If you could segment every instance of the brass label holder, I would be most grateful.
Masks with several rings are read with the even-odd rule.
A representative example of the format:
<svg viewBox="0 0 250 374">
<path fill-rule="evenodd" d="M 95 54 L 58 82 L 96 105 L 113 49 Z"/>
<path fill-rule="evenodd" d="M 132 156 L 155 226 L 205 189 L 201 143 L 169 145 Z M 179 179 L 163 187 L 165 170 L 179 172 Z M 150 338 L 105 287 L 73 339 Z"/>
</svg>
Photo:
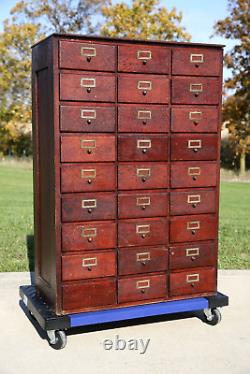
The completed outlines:
<svg viewBox="0 0 250 374">
<path fill-rule="evenodd" d="M 199 249 L 198 247 L 196 248 L 186 248 L 186 257 L 200 256 L 199 255 Z"/>
<path fill-rule="evenodd" d="M 142 90 L 148 90 L 146 91 L 152 90 L 152 82 L 150 81 L 138 81 L 137 84 L 137 89 Z"/>
<path fill-rule="evenodd" d="M 137 142 L 137 148 L 140 149 L 150 149 L 152 145 L 151 140 L 142 139 L 138 139 Z"/>
<path fill-rule="evenodd" d="M 150 279 L 146 279 L 148 280 L 140 280 L 136 282 L 136 289 L 150 288 Z"/>
<path fill-rule="evenodd" d="M 95 57 L 96 55 L 96 48 L 92 47 L 81 47 L 81 48 L 80 52 L 81 56 L 88 57 Z"/>
<path fill-rule="evenodd" d="M 196 121 L 197 121 L 197 122 L 202 120 L 202 112 L 198 111 L 192 111 L 190 112 L 189 113 L 189 120 Z"/>
<path fill-rule="evenodd" d="M 82 259 L 82 267 L 90 267 L 97 266 L 98 262 L 97 263 L 97 258 L 95 257 L 88 257 L 90 258 L 86 258 Z"/>
<path fill-rule="evenodd" d="M 152 117 L 152 112 L 148 110 L 138 110 L 137 113 L 137 119 L 148 120 L 150 120 Z"/>
<path fill-rule="evenodd" d="M 203 90 L 203 84 L 199 83 L 191 83 L 189 89 L 190 92 L 195 93 L 201 93 Z"/>
<path fill-rule="evenodd" d="M 136 200 L 136 205 L 139 206 L 150 206 L 151 204 L 151 200 L 150 196 L 143 196 L 141 197 L 137 197 Z"/>
<path fill-rule="evenodd" d="M 202 148 L 202 140 L 198 139 L 191 139 L 189 140 L 188 141 L 188 149 L 196 149 L 200 148 L 198 149 Z"/>
<path fill-rule="evenodd" d="M 80 86 L 83 87 L 92 88 L 96 87 L 96 79 L 94 78 L 81 78 L 80 81 Z"/>
<path fill-rule="evenodd" d="M 146 234 L 150 233 L 150 224 L 146 224 L 148 225 L 136 225 L 136 234 Z"/>
<path fill-rule="evenodd" d="M 186 225 L 187 230 L 196 230 L 200 229 L 200 221 L 190 221 L 188 222 L 187 223 L 187 227 Z"/>
<path fill-rule="evenodd" d="M 192 176 L 196 176 L 201 174 L 201 168 L 199 167 L 189 167 L 188 170 L 188 175 Z"/>
<path fill-rule="evenodd" d="M 141 253 L 136 253 L 136 261 L 139 262 L 150 261 L 151 255 L 150 257 L 150 252 L 139 252 Z"/>
<path fill-rule="evenodd" d="M 190 204 L 197 204 L 201 202 L 201 195 L 188 195 L 187 198 L 187 203 Z"/>
<path fill-rule="evenodd" d="M 92 208 L 90 209 L 94 208 L 97 208 L 97 200 L 95 199 L 84 199 L 86 200 L 82 200 L 82 208 L 87 209 Z"/>
<path fill-rule="evenodd" d="M 190 274 L 186 276 L 186 282 L 189 283 L 199 282 L 200 278 L 199 273 L 195 273 L 197 274 Z"/>
<path fill-rule="evenodd" d="M 97 235 L 97 228 L 93 227 L 81 227 L 81 237 L 85 237 L 87 238 L 92 237 L 96 237 Z"/>
<path fill-rule="evenodd" d="M 204 55 L 202 54 L 190 54 L 190 62 L 193 63 L 204 63 Z"/>
<path fill-rule="evenodd" d="M 96 177 L 96 169 L 81 169 L 81 178 L 91 179 L 95 179 Z"/>
<path fill-rule="evenodd" d="M 152 52 L 148 50 L 138 50 L 137 53 L 137 59 L 142 60 L 148 60 L 152 59 Z"/>
<path fill-rule="evenodd" d="M 81 109 L 80 112 L 80 118 L 85 119 L 96 119 L 96 110 L 88 109 Z"/>
</svg>

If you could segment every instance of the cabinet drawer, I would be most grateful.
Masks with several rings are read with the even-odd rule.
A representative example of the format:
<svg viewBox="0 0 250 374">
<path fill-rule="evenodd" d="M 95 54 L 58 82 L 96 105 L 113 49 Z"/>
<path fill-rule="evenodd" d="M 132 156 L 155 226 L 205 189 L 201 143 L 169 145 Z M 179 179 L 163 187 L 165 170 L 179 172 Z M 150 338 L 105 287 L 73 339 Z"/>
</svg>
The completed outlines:
<svg viewBox="0 0 250 374">
<path fill-rule="evenodd" d="M 110 191 L 116 189 L 116 174 L 115 165 L 112 163 L 83 163 L 79 164 L 63 164 L 61 167 L 61 192 L 77 192 L 100 191 Z"/>
<path fill-rule="evenodd" d="M 165 76 L 150 75 L 126 74 L 120 74 L 118 77 L 118 101 L 121 102 L 156 103 L 160 104 L 164 104 L 169 102 L 169 79 Z"/>
<path fill-rule="evenodd" d="M 184 295 L 216 292 L 216 277 L 215 268 L 207 268 L 205 269 L 196 269 L 192 270 L 173 273 L 170 273 L 170 290 L 169 292 L 171 297 Z"/>
<path fill-rule="evenodd" d="M 116 46 L 98 44 L 77 42 L 65 41 L 60 41 L 60 45 L 59 50 L 60 50 L 59 63 L 61 68 L 63 68 L 89 70 L 114 71 L 115 69 L 116 59 L 115 52 Z"/>
<path fill-rule="evenodd" d="M 217 243 L 213 242 L 200 242 L 196 243 L 187 243 L 183 245 L 174 245 L 169 248 L 169 269 L 177 269 L 198 267 L 211 266 L 216 266 L 217 258 Z"/>
<path fill-rule="evenodd" d="M 167 276 L 163 274 L 162 275 L 146 276 L 141 276 L 125 278 L 118 279 L 118 302 L 121 303 L 151 299 L 163 298 L 167 298 Z"/>
<path fill-rule="evenodd" d="M 138 219 L 120 220 L 118 223 L 118 243 L 119 247 L 123 247 L 140 246 L 149 245 L 168 244 L 168 223 L 166 218 L 141 218 L 143 219 Z"/>
<path fill-rule="evenodd" d="M 216 160 L 218 156 L 218 136 L 209 134 L 204 135 L 200 134 L 191 134 L 193 135 L 185 134 L 178 134 L 171 136 L 171 160 Z"/>
<path fill-rule="evenodd" d="M 137 135 L 122 135 L 118 136 L 118 160 L 121 161 L 168 161 L 168 137 L 164 135 L 143 135 L 139 134 Z"/>
<path fill-rule="evenodd" d="M 147 45 L 128 45 L 124 46 L 118 46 L 118 71 L 131 72 L 156 73 L 165 74 L 169 74 L 170 70 L 171 57 L 169 48 L 156 47 Z"/>
<path fill-rule="evenodd" d="M 170 215 L 194 214 L 201 213 L 212 213 L 216 212 L 216 192 L 214 189 L 206 190 L 192 189 L 194 190 L 180 191 L 170 191 Z"/>
<path fill-rule="evenodd" d="M 190 47 L 192 48 L 174 48 L 172 54 L 172 75 L 195 75 L 202 76 L 200 75 L 209 76 L 219 76 L 221 72 L 221 67 L 222 55 L 221 51 L 217 49 L 212 49 L 196 48 Z"/>
<path fill-rule="evenodd" d="M 62 281 L 70 281 L 77 280 L 110 276 L 116 276 L 116 251 L 99 251 L 97 252 L 93 251 L 82 255 L 68 255 L 62 256 Z"/>
<path fill-rule="evenodd" d="M 115 107 L 111 106 L 101 106 L 91 105 L 90 106 L 88 102 L 88 106 L 70 105 L 60 105 L 60 127 L 61 131 L 68 132 L 115 132 L 115 114 Z"/>
<path fill-rule="evenodd" d="M 150 272 L 165 271 L 168 269 L 168 251 L 166 247 L 142 247 L 138 248 L 125 248 L 119 249 L 118 261 L 119 275 L 124 275 L 144 273 Z"/>
<path fill-rule="evenodd" d="M 172 52 L 172 75 L 179 75 L 218 76 L 220 75 L 222 66 L 221 65 L 222 54 L 220 50 L 214 49 L 194 48 L 174 48 Z"/>
<path fill-rule="evenodd" d="M 98 192 L 96 193 L 89 193 L 81 194 L 77 193 L 73 194 L 67 194 L 62 196 L 62 218 L 63 222 L 98 220 L 115 219 L 116 211 L 116 198 L 115 193 L 106 192 L 102 193 Z"/>
<path fill-rule="evenodd" d="M 175 104 L 218 104 L 220 99 L 220 81 L 216 78 L 188 77 L 175 77 L 172 81 L 172 103 Z"/>
<path fill-rule="evenodd" d="M 112 74 L 91 73 L 77 74 L 72 74 L 68 73 L 66 74 L 60 74 L 60 100 L 81 101 L 92 101 L 111 102 L 115 102 L 115 94 L 116 90 L 115 83 L 115 76 Z"/>
<path fill-rule="evenodd" d="M 210 133 L 214 132 L 214 133 L 218 131 L 218 126 L 219 122 L 218 111 L 216 107 L 210 107 L 212 108 L 204 107 L 197 107 L 188 106 L 184 107 L 173 107 L 171 113 L 171 132 L 183 132 L 190 133 L 188 132 L 196 133 L 194 132 L 205 133 Z"/>
<path fill-rule="evenodd" d="M 198 162 L 173 162 L 171 166 L 171 187 L 174 188 L 197 187 L 205 187 L 216 186 L 217 172 L 217 162 L 202 162 L 196 161 Z"/>
<path fill-rule="evenodd" d="M 79 310 L 110 305 L 117 303 L 116 294 L 116 279 L 110 278 L 103 278 L 101 279 L 89 280 L 81 282 L 73 283 L 62 286 L 63 308 L 65 312 L 75 311 L 78 312 Z"/>
<path fill-rule="evenodd" d="M 145 189 L 158 188 L 167 188 L 169 184 L 169 167 L 167 163 L 120 163 L 118 166 L 118 188 L 121 190 Z"/>
<path fill-rule="evenodd" d="M 165 133 L 169 131 L 169 109 L 165 106 L 160 106 L 152 105 L 142 106 L 134 104 L 120 104 L 118 107 L 118 132 L 129 132 L 134 133 L 138 132 L 143 133 L 154 133 L 165 132 Z"/>
<path fill-rule="evenodd" d="M 61 136 L 61 162 L 84 162 L 107 161 L 115 161 L 116 157 L 115 146 L 115 135 L 100 135 L 95 134 L 83 135 L 84 134 L 70 135 L 66 134 Z"/>
<path fill-rule="evenodd" d="M 171 217 L 170 220 L 170 243 L 181 242 L 187 242 L 199 240 L 207 240 L 216 239 L 218 231 L 217 222 L 217 217 L 212 214 L 204 214 L 200 215 L 194 215 Z"/>
<path fill-rule="evenodd" d="M 147 191 L 140 191 L 140 193 L 129 192 L 125 193 L 120 193 L 118 196 L 118 218 L 130 218 L 149 217 L 153 217 L 164 216 L 168 215 L 168 192 L 155 192 L 145 190 Z"/>
<path fill-rule="evenodd" d="M 96 249 L 108 249 L 116 247 L 116 223 L 112 221 L 94 221 L 90 222 L 70 223 L 64 223 L 62 226 L 62 251 L 64 252 L 77 251 L 75 252 Z"/>
</svg>

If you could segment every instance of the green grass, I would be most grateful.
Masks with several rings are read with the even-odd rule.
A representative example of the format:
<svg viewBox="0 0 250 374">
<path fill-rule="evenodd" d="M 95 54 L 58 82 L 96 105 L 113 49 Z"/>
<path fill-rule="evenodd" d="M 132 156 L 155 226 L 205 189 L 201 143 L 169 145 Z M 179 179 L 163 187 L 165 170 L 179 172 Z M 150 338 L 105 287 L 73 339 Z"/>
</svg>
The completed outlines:
<svg viewBox="0 0 250 374">
<path fill-rule="evenodd" d="M 7 271 L 27 271 L 33 268 L 33 244 L 32 240 L 33 230 L 32 186 L 32 171 L 29 165 L 13 163 L 13 165 L 3 164 L 0 165 L 0 272 Z M 221 189 L 220 226 L 220 247 L 219 264 L 220 268 L 237 268 L 239 269 L 250 268 L 250 183 L 236 183 L 222 182 Z"/>
</svg>

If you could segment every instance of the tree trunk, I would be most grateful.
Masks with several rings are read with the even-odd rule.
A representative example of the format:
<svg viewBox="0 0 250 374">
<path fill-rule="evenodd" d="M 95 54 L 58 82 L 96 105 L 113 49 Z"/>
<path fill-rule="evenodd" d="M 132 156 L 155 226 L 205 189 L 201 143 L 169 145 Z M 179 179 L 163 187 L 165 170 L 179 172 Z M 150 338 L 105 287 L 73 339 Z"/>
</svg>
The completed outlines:
<svg viewBox="0 0 250 374">
<path fill-rule="evenodd" d="M 241 153 L 240 158 L 240 175 L 241 177 L 245 175 L 246 169 L 246 154 L 244 149 Z"/>
</svg>

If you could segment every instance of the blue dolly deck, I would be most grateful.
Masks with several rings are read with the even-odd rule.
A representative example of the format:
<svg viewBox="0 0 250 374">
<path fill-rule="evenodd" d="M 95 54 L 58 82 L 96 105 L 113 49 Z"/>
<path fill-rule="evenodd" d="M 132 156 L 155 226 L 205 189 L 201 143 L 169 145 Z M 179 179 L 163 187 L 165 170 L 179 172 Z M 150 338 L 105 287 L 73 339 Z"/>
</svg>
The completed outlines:
<svg viewBox="0 0 250 374">
<path fill-rule="evenodd" d="M 228 296 L 221 293 L 217 293 L 213 296 L 184 299 L 173 301 L 159 302 L 148 304 L 95 311 L 70 314 L 57 316 L 50 308 L 41 297 L 37 297 L 35 286 L 20 286 L 19 290 L 20 296 L 30 313 L 38 322 L 42 329 L 46 331 L 52 348 L 59 349 L 64 348 L 66 344 L 66 337 L 65 330 L 76 327 L 94 325 L 105 323 L 123 321 L 141 318 L 172 314 L 184 312 L 204 311 L 206 322 L 212 325 L 216 325 L 220 321 L 221 317 L 218 307 L 228 306 Z"/>
</svg>

